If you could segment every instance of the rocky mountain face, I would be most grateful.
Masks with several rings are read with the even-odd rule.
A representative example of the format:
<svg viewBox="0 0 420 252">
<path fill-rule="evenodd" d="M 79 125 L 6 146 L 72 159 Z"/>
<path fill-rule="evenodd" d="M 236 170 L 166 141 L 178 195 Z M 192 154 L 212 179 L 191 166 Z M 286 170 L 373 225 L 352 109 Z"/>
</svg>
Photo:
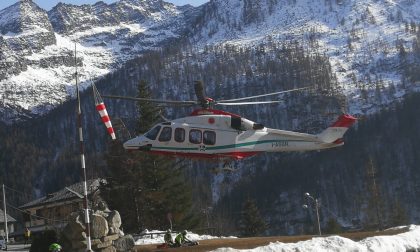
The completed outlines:
<svg viewBox="0 0 420 252">
<path fill-rule="evenodd" d="M 0 71 L 0 79 L 2 80 L 7 78 L 7 76 L 13 76 L 27 70 L 28 64 L 23 58 L 23 56 L 34 52 L 38 52 L 45 47 L 56 43 L 54 32 L 50 22 L 49 22 L 47 13 L 31 1 L 21 1 L 7 8 L 0 11 L 0 31 L 1 35 L 0 39 L 1 55 L 0 61 L 3 66 Z"/>
<path fill-rule="evenodd" d="M 0 12 L 0 45 L 3 49 L 0 64 L 6 66 L 0 70 L 0 91 L 2 98 L 1 112 L 5 115 L 3 121 L 12 121 L 43 114 L 75 95 L 73 86 L 74 60 L 74 51 L 77 51 L 80 79 L 83 87 L 89 86 L 89 80 L 99 78 L 115 70 L 125 62 L 148 50 L 155 49 L 171 40 L 182 35 L 186 26 L 186 21 L 196 15 L 192 6 L 178 7 L 160 0 L 149 1 L 135 0 L 124 0 L 108 5 L 102 2 L 91 5 L 78 6 L 60 3 L 47 13 L 30 0 L 22 0 Z"/>
<path fill-rule="evenodd" d="M 59 33 L 66 34 L 88 30 L 97 27 L 117 26 L 123 23 L 143 23 L 149 20 L 161 22 L 168 22 L 168 18 L 180 15 L 180 10 L 171 4 L 158 0 L 151 1 L 131 0 L 123 0 L 112 4 L 108 5 L 101 1 L 93 5 L 84 5 L 80 6 L 60 3 L 51 10 L 48 14 L 55 31 Z"/>
</svg>

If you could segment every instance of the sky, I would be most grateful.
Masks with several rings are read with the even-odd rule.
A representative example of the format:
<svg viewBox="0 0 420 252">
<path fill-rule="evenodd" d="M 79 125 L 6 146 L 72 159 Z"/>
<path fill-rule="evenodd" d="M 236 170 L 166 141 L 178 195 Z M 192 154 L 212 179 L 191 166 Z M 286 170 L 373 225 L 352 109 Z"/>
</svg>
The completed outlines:
<svg viewBox="0 0 420 252">
<path fill-rule="evenodd" d="M 34 2 L 42 8 L 48 11 L 49 10 L 54 6 L 60 2 L 68 3 L 73 4 L 79 5 L 84 4 L 92 4 L 99 1 L 100 0 L 33 0 Z M 208 0 L 165 0 L 166 2 L 170 2 L 175 4 L 176 5 L 181 5 L 190 4 L 194 6 L 198 6 L 204 3 L 210 1 Z M 17 0 L 0 0 L 0 10 L 1 10 L 17 2 Z M 109 3 L 116 2 L 116 0 L 103 0 L 103 2 Z"/>
</svg>

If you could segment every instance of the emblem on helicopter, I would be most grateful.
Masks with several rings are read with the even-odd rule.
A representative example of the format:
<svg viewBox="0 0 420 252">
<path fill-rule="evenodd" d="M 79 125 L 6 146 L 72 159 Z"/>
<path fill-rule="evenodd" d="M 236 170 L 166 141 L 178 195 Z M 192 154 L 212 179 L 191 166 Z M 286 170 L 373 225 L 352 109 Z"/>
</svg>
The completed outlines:
<svg viewBox="0 0 420 252">
<path fill-rule="evenodd" d="M 206 151 L 206 146 L 204 145 L 200 145 L 199 148 L 200 151 Z"/>
</svg>

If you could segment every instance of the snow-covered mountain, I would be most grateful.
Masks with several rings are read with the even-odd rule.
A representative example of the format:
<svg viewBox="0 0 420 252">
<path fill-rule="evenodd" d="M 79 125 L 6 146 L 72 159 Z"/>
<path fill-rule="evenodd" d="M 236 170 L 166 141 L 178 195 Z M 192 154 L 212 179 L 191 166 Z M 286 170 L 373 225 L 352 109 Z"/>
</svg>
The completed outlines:
<svg viewBox="0 0 420 252">
<path fill-rule="evenodd" d="M 47 13 L 30 0 L 22 0 L 0 12 L 0 45 L 1 49 L 0 60 L 0 65 L 5 66 L 0 69 L 0 92 L 2 99 L 2 109 L 11 112 L 8 117 L 12 119 L 25 115 L 30 116 L 44 113 L 74 95 L 74 51 L 76 46 L 80 78 L 83 87 L 88 86 L 87 80 L 100 77 L 118 68 L 121 64 L 147 50 L 158 48 L 162 44 L 180 36 L 185 28 L 187 19 L 195 16 L 194 8 L 189 5 L 178 7 L 160 0 L 147 1 L 139 0 L 123 0 L 108 5 L 102 2 L 91 5 L 78 6 L 60 3 Z"/>
<path fill-rule="evenodd" d="M 399 55 L 401 48 L 409 53 L 412 49 L 412 42 L 416 35 L 416 27 L 420 20 L 420 2 L 413 0 L 264 0 L 260 1 L 246 0 L 213 0 L 203 6 L 195 8 L 189 5 L 178 7 L 160 0 L 121 0 L 109 5 L 103 2 L 79 6 L 60 3 L 47 13 L 30 0 L 22 0 L 0 12 L 1 49 L 0 91 L 3 109 L 8 108 L 24 110 L 27 115 L 42 114 L 73 96 L 74 48 L 77 44 L 81 80 L 86 88 L 89 78 L 95 79 L 113 71 L 126 61 L 135 57 L 146 50 L 155 49 L 169 41 L 186 36 L 200 51 L 205 45 L 220 44 L 233 44 L 245 47 L 260 45 L 261 41 L 268 43 L 273 40 L 304 44 L 310 54 L 327 54 L 344 93 L 349 97 L 349 111 L 358 114 L 374 112 L 380 104 L 386 104 L 399 99 L 409 90 L 418 89 L 416 85 L 402 86 Z M 378 91 L 388 95 L 378 100 Z"/>
<path fill-rule="evenodd" d="M 379 104 L 386 104 L 400 98 L 410 89 L 419 89 L 419 84 L 409 87 L 401 87 L 401 62 L 398 57 L 402 49 L 408 53 L 412 52 L 412 45 L 418 31 L 416 27 L 420 22 L 420 1 L 410 0 L 369 0 L 365 1 L 355 0 L 270 0 L 254 1 L 250 0 L 236 1 L 215 0 L 206 5 L 203 18 L 195 30 L 193 40 L 200 45 L 216 43 L 221 43 L 241 45 L 245 47 L 258 45 L 262 40 L 268 43 L 273 40 L 287 41 L 291 43 L 296 42 L 306 45 L 308 52 L 314 54 L 318 53 L 327 55 L 344 93 L 349 99 L 349 109 L 352 114 L 364 114 L 377 111 Z M 392 94 L 378 101 L 374 98 L 377 88 L 382 93 L 388 90 L 393 90 Z"/>
</svg>

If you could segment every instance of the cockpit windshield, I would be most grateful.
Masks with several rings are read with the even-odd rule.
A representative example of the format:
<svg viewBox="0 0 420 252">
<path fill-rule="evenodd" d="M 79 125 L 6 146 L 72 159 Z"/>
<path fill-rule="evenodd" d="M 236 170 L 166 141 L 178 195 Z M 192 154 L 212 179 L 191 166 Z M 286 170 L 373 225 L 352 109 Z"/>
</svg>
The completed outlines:
<svg viewBox="0 0 420 252">
<path fill-rule="evenodd" d="M 151 140 L 155 140 L 161 128 L 161 126 L 156 126 L 144 134 L 144 136 Z"/>
</svg>

